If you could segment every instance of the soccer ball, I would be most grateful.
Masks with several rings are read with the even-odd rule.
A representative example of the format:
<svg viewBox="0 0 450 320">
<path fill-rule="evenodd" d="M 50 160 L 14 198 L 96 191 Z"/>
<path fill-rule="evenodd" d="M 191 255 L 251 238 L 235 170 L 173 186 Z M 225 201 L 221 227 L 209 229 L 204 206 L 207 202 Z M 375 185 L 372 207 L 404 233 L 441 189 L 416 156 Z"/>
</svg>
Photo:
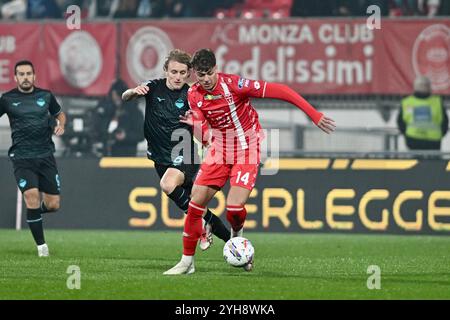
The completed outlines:
<svg viewBox="0 0 450 320">
<path fill-rule="evenodd" d="M 226 262 L 232 266 L 237 267 L 242 267 L 253 261 L 254 253 L 254 247 L 248 239 L 241 237 L 234 237 L 227 241 L 223 249 L 223 255 Z"/>
</svg>

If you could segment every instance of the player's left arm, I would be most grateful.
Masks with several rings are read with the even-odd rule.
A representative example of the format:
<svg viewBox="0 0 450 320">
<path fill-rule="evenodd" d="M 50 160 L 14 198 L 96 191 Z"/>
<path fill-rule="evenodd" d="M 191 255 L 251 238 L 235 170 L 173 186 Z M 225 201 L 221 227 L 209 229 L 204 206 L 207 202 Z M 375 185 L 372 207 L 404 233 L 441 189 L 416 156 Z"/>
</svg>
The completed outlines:
<svg viewBox="0 0 450 320">
<path fill-rule="evenodd" d="M 262 82 L 250 80 L 250 82 L 247 87 L 244 79 L 243 88 L 248 96 L 260 98 L 268 98 L 279 99 L 291 103 L 304 112 L 313 122 L 316 125 L 323 131 L 328 134 L 334 131 L 336 126 L 334 120 L 326 116 L 322 113 L 318 111 L 307 101 L 303 97 L 286 85 L 278 83 Z"/>
<path fill-rule="evenodd" d="M 65 130 L 65 127 L 67 118 L 61 107 L 52 93 L 50 101 L 49 110 L 50 114 L 57 120 L 57 124 L 54 129 L 54 133 L 56 136 L 60 136 L 64 134 Z"/>
<path fill-rule="evenodd" d="M 56 117 L 55 117 L 57 121 L 57 125 L 54 130 L 54 132 L 56 136 L 60 136 L 64 134 L 65 130 L 65 126 L 67 117 L 66 117 L 65 113 L 61 111 Z"/>
<path fill-rule="evenodd" d="M 264 95 L 263 98 L 271 98 L 280 99 L 291 103 L 300 109 L 307 114 L 310 119 L 323 131 L 328 134 L 334 131 L 336 126 L 334 120 L 326 116 L 322 113 L 318 111 L 307 101 L 300 95 L 286 85 L 277 83 L 272 83 L 266 82 L 265 85 Z"/>
<path fill-rule="evenodd" d="M 5 112 L 6 114 L 6 108 L 5 103 L 3 97 L 0 97 L 0 118 L 2 117 Z"/>
</svg>

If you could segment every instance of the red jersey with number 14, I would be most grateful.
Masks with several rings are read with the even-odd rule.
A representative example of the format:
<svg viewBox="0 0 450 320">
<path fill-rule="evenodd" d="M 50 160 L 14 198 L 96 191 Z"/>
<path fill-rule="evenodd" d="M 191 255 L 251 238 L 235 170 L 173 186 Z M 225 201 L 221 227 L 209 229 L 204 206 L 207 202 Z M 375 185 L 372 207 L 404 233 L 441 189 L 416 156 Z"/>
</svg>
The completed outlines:
<svg viewBox="0 0 450 320">
<path fill-rule="evenodd" d="M 266 82 L 246 79 L 236 75 L 218 73 L 218 80 L 215 88 L 211 91 L 207 91 L 198 83 L 194 84 L 188 91 L 188 99 L 190 108 L 208 122 L 213 134 L 213 146 L 217 147 L 218 135 L 222 135 L 223 141 L 229 141 L 230 137 L 234 137 L 235 142 L 233 150 L 244 150 L 249 149 L 249 136 L 260 136 L 261 128 L 256 110 L 253 108 L 250 102 L 250 97 L 263 98 L 265 92 Z M 228 146 L 222 149 L 231 151 Z"/>
</svg>

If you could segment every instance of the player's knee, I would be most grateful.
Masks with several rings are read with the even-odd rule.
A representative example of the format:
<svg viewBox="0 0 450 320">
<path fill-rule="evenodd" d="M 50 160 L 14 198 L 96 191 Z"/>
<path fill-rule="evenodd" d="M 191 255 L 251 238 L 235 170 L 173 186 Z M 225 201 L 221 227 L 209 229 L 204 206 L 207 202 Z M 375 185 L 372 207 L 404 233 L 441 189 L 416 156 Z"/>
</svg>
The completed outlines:
<svg viewBox="0 0 450 320">
<path fill-rule="evenodd" d="M 168 195 L 172 193 L 177 186 L 175 182 L 173 181 L 162 179 L 160 182 L 160 186 L 164 193 L 165 193 Z"/>
<path fill-rule="evenodd" d="M 52 200 L 47 203 L 46 204 L 47 209 L 52 212 L 59 210 L 60 206 L 60 201 L 59 199 L 56 199 Z"/>
<path fill-rule="evenodd" d="M 35 208 L 39 207 L 40 203 L 40 199 L 39 194 L 38 192 L 25 192 L 23 196 L 26 204 L 28 208 Z"/>
</svg>

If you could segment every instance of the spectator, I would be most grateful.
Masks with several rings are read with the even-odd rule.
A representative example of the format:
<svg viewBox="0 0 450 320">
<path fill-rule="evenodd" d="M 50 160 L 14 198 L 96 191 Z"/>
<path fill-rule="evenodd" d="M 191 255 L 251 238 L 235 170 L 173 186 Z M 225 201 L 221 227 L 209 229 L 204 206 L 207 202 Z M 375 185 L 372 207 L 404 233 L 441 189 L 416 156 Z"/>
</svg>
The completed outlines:
<svg viewBox="0 0 450 320">
<path fill-rule="evenodd" d="M 443 3 L 442 1 L 440 8 L 439 6 L 439 10 L 438 15 L 441 16 L 449 16 L 450 14 L 450 1 L 444 1 Z"/>
<path fill-rule="evenodd" d="M 418 14 L 417 1 L 418 0 L 393 0 L 391 6 L 390 11 L 390 15 L 393 16 L 407 16 L 416 15 Z"/>
<path fill-rule="evenodd" d="M 441 146 L 441 140 L 448 130 L 448 117 L 443 105 L 440 97 L 436 95 L 432 95 L 431 88 L 431 82 L 427 77 L 419 76 L 414 83 L 414 94 L 403 99 L 397 121 L 399 129 L 405 136 L 408 148 L 414 150 L 420 149 L 435 150 L 440 150 Z"/>
<path fill-rule="evenodd" d="M 62 11 L 54 0 L 27 0 L 27 19 L 44 19 L 48 18 L 52 19 L 62 18 L 63 16 Z"/>
<path fill-rule="evenodd" d="M 333 13 L 333 9 L 335 8 L 335 4 L 333 0 L 314 1 L 308 0 L 294 0 L 291 9 L 291 16 L 313 17 L 318 16 L 331 16 Z"/>
<path fill-rule="evenodd" d="M 118 5 L 117 11 L 114 13 L 113 17 L 116 18 L 135 18 L 137 17 L 137 13 L 138 5 L 139 5 L 138 0 L 121 0 Z"/>
<path fill-rule="evenodd" d="M 144 121 L 143 114 L 139 109 L 136 101 L 123 102 L 120 95 L 127 89 L 127 85 L 121 79 L 117 79 L 112 85 L 107 97 L 100 102 L 94 114 L 94 121 L 96 129 L 95 140 L 101 144 L 101 148 L 100 153 L 104 155 L 119 156 L 136 156 L 138 143 L 144 139 L 143 134 L 143 125 Z"/>
<path fill-rule="evenodd" d="M 24 19 L 26 15 L 27 5 L 26 0 L 14 0 L 5 2 L 3 2 L 1 8 L 1 14 L 2 18 L 9 19 Z"/>
<path fill-rule="evenodd" d="M 361 15 L 366 15 L 367 8 L 372 5 L 375 5 L 379 7 L 381 11 L 381 15 L 384 16 L 385 16 L 389 15 L 389 1 L 391 0 L 363 0 L 360 2 L 362 6 L 361 11 L 362 9 Z"/>
<path fill-rule="evenodd" d="M 418 6 L 419 12 L 423 15 L 430 17 L 432 17 L 436 16 L 439 10 L 440 4 L 441 6 L 441 1 L 439 0 L 418 0 Z"/>
<path fill-rule="evenodd" d="M 150 17 L 152 14 L 152 2 L 154 2 L 155 1 L 147 0 L 140 0 L 138 5 L 137 12 L 137 17 L 141 18 Z"/>
<path fill-rule="evenodd" d="M 178 18 L 183 17 L 187 15 L 187 11 L 189 8 L 190 12 L 195 11 L 196 5 L 196 1 L 180 0 L 159 0 L 153 2 L 152 6 L 153 12 L 152 17 L 163 17 Z"/>
<path fill-rule="evenodd" d="M 117 10 L 119 6 L 121 0 L 86 0 L 85 4 L 88 8 L 89 14 L 89 18 L 104 17 L 112 18 Z"/>
</svg>

